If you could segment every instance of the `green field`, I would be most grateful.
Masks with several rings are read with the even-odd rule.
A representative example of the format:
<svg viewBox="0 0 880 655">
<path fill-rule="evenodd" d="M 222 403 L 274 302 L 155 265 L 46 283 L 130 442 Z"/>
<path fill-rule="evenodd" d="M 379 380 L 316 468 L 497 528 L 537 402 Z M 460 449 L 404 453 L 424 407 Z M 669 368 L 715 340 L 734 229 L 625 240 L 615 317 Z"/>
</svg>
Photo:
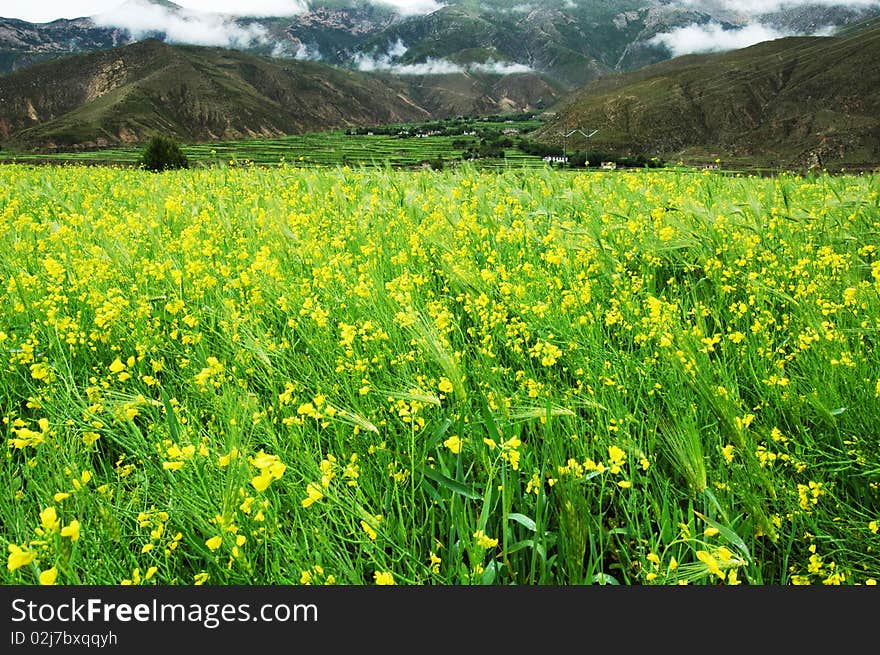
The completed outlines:
<svg viewBox="0 0 880 655">
<path fill-rule="evenodd" d="M 3 584 L 369 584 L 874 585 L 880 574 L 880 175 L 750 177 L 637 170 L 610 175 L 544 169 L 487 171 L 466 163 L 453 170 L 228 165 L 154 174 L 128 167 L 7 165 L 0 167 L 0 409 L 6 456 L 0 464 L 0 538 L 8 556 L 0 577 Z"/>
<path fill-rule="evenodd" d="M 517 129 L 516 138 L 533 130 L 542 123 L 533 117 L 510 116 L 483 120 L 475 118 L 442 120 L 425 123 L 378 126 L 372 135 L 366 127 L 353 134 L 346 130 L 335 130 L 283 137 L 194 144 L 185 144 L 181 147 L 193 166 L 227 165 L 231 162 L 270 166 L 285 163 L 302 167 L 347 165 L 413 167 L 442 160 L 447 164 L 461 161 L 466 149 L 455 143 L 462 140 L 475 145 L 482 138 L 500 134 L 506 129 Z M 0 162 L 43 163 L 69 163 L 119 165 L 137 165 L 143 147 L 121 147 L 79 152 L 37 153 L 0 150 Z M 505 156 L 481 159 L 478 163 L 483 167 L 503 167 L 546 166 L 541 157 L 528 154 L 511 145 L 505 149 Z M 477 135 L 433 135 L 420 138 L 416 134 L 452 130 L 459 128 Z M 408 136 L 398 136 L 398 132 L 409 132 Z"/>
</svg>

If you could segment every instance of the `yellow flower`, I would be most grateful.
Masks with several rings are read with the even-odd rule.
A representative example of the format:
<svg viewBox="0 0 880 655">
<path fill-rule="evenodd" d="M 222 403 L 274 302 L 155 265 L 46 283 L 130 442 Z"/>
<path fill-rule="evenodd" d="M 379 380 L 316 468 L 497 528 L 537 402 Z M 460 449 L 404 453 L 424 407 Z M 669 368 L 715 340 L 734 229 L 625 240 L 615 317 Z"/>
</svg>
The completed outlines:
<svg viewBox="0 0 880 655">
<path fill-rule="evenodd" d="M 626 462 L 626 453 L 622 449 L 615 445 L 608 446 L 610 472 L 615 475 L 621 472 L 621 466 Z"/>
<path fill-rule="evenodd" d="M 360 521 L 360 525 L 369 537 L 370 539 L 375 541 L 377 537 L 377 529 L 383 517 L 380 513 L 369 517 L 367 520 Z"/>
<path fill-rule="evenodd" d="M 209 579 L 209 574 L 205 572 L 198 572 L 194 577 L 194 585 L 198 586 L 203 584 Z"/>
<path fill-rule="evenodd" d="M 731 444 L 726 444 L 722 449 L 722 454 L 726 462 L 726 463 L 730 464 L 733 460 L 734 454 L 734 446 Z"/>
<path fill-rule="evenodd" d="M 72 541 L 78 540 L 80 535 L 80 523 L 75 519 L 66 526 L 61 529 L 61 537 L 70 537 Z"/>
<path fill-rule="evenodd" d="M 720 568 L 718 562 L 713 555 L 712 555 L 707 551 L 701 550 L 696 553 L 698 558 L 707 566 L 709 573 L 716 575 L 721 579 L 725 579 L 726 575 Z"/>
<path fill-rule="evenodd" d="M 259 475 L 252 478 L 251 484 L 257 491 L 261 492 L 265 490 L 269 485 L 273 479 L 271 475 L 268 471 L 264 470 Z"/>
<path fill-rule="evenodd" d="M 711 527 L 707 527 L 704 531 L 704 535 L 707 537 L 711 537 L 715 536 L 720 533 L 719 529 L 709 526 Z"/>
<path fill-rule="evenodd" d="M 445 377 L 441 377 L 438 386 L 439 390 L 444 393 L 448 393 L 452 392 L 454 388 L 452 383 L 449 379 Z"/>
<path fill-rule="evenodd" d="M 871 521 L 868 525 L 869 529 L 873 534 L 877 534 L 880 529 L 880 525 L 878 525 L 878 521 Z"/>
<path fill-rule="evenodd" d="M 82 438 L 83 443 L 87 446 L 91 445 L 100 438 L 100 434 L 92 431 L 87 432 L 83 433 Z"/>
<path fill-rule="evenodd" d="M 631 487 L 633 482 L 625 480 L 622 480 L 617 483 L 620 488 L 627 489 Z"/>
<path fill-rule="evenodd" d="M 393 576 L 391 572 L 382 572 L 376 571 L 374 574 L 375 585 L 394 585 L 395 583 Z"/>
<path fill-rule="evenodd" d="M 64 492 L 59 492 L 55 494 L 54 493 L 53 500 L 56 502 L 61 502 L 71 496 L 69 495 L 71 494 Z"/>
<path fill-rule="evenodd" d="M 498 546 L 498 539 L 489 538 L 484 532 L 483 530 L 478 530 L 472 535 L 477 541 L 477 545 L 483 548 L 492 548 Z"/>
<path fill-rule="evenodd" d="M 377 533 L 373 527 L 369 525 L 366 521 L 362 520 L 361 519 L 360 524 L 362 528 L 371 540 L 375 541 L 377 537 Z"/>
<path fill-rule="evenodd" d="M 41 523 L 44 530 L 48 532 L 54 532 L 60 526 L 60 522 L 57 516 L 57 513 L 53 505 L 43 510 L 40 514 Z"/>
<path fill-rule="evenodd" d="M 35 553 L 23 549 L 15 544 L 9 544 L 8 546 L 9 554 L 7 564 L 8 570 L 13 571 L 30 563 L 35 559 L 36 555 Z"/>
<path fill-rule="evenodd" d="M 461 452 L 462 440 L 456 435 L 451 436 L 451 437 L 444 441 L 444 445 L 454 454 L 458 454 Z"/>
<path fill-rule="evenodd" d="M 45 571 L 42 571 L 39 575 L 39 585 L 54 585 L 57 579 L 58 571 L 56 567 L 53 567 Z"/>
<path fill-rule="evenodd" d="M 265 490 L 273 480 L 280 479 L 283 475 L 286 469 L 286 465 L 282 463 L 276 455 L 268 454 L 262 450 L 249 460 L 251 464 L 261 471 L 261 472 L 250 481 L 256 490 L 261 492 Z"/>
<path fill-rule="evenodd" d="M 321 486 L 311 481 L 307 486 L 307 497 L 301 501 L 304 508 L 311 506 L 315 502 L 323 498 L 323 494 Z"/>
<path fill-rule="evenodd" d="M 222 537 L 218 536 L 214 536 L 206 541 L 205 543 L 211 551 L 216 550 L 222 545 Z"/>
<path fill-rule="evenodd" d="M 119 357 L 116 357 L 114 361 L 110 364 L 109 369 L 112 373 L 118 373 L 126 369 L 125 364 L 121 361 Z"/>
</svg>

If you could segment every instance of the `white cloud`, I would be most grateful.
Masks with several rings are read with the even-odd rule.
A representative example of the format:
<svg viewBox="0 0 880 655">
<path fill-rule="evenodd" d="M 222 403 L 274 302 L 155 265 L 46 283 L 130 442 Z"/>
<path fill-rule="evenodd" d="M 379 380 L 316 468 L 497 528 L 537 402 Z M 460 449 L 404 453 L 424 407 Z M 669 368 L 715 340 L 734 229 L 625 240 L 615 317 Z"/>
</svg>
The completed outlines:
<svg viewBox="0 0 880 655">
<path fill-rule="evenodd" d="M 259 25 L 239 26 L 228 16 L 183 10 L 173 10 L 149 3 L 145 0 L 130 0 L 124 4 L 93 17 L 95 24 L 99 26 L 127 29 L 136 40 L 155 33 L 164 33 L 166 42 L 227 47 L 244 47 L 256 43 L 264 43 L 267 39 L 266 29 Z"/>
<path fill-rule="evenodd" d="M 354 63 L 357 69 L 364 72 L 388 72 L 399 75 L 414 75 L 418 76 L 431 75 L 460 74 L 469 71 L 502 75 L 517 73 L 531 72 L 531 68 L 522 64 L 501 62 L 490 60 L 484 63 L 475 63 L 464 66 L 445 59 L 428 58 L 425 62 L 411 63 L 401 63 L 397 60 L 409 50 L 400 38 L 395 43 L 389 43 L 386 52 L 378 54 L 359 53 L 354 56 Z"/>
<path fill-rule="evenodd" d="M 308 61 L 319 61 L 323 58 L 317 45 L 300 43 L 294 56 L 294 59 Z"/>
<path fill-rule="evenodd" d="M 721 25 L 717 23 L 711 23 L 702 25 L 694 23 L 688 26 L 675 29 L 670 32 L 658 34 L 651 38 L 649 43 L 666 46 L 674 57 L 686 54 L 730 50 L 747 47 L 762 42 L 776 39 L 791 35 L 761 24 L 753 23 L 740 28 L 727 30 Z"/>
<path fill-rule="evenodd" d="M 406 64 L 396 64 L 387 69 L 390 72 L 400 75 L 414 75 L 418 76 L 431 75 L 446 75 L 466 72 L 464 68 L 456 64 L 445 59 L 440 59 L 428 58 L 425 62 Z"/>
<path fill-rule="evenodd" d="M 95 15 L 113 10 L 122 0 L 15 0 L 2 0 L 0 16 L 39 22 L 44 22 L 60 18 L 71 18 Z M 306 8 L 315 0 L 175 0 L 177 4 L 189 10 L 245 16 L 265 16 L 296 15 Z M 880 0 L 674 0 L 671 5 L 700 8 L 721 8 L 747 15 L 758 15 L 782 9 L 808 5 L 837 6 L 851 8 L 862 8 L 880 5 Z M 447 4 L 441 0 L 367 0 L 373 4 L 386 6 L 403 15 L 414 15 L 431 13 Z M 572 7 L 576 4 L 573 0 L 564 0 L 564 6 Z M 586 0 L 578 0 L 578 4 L 585 4 Z"/>
<path fill-rule="evenodd" d="M 399 75 L 440 75 L 460 73 L 466 72 L 464 68 L 445 59 L 429 58 L 424 62 L 405 64 L 397 62 L 388 54 L 383 54 L 376 56 L 358 53 L 353 60 L 358 70 L 365 72 L 387 72 Z"/>
<path fill-rule="evenodd" d="M 476 72 L 503 75 L 533 72 L 532 68 L 526 65 L 518 63 L 498 62 L 491 60 L 486 61 L 488 62 L 471 64 L 468 69 Z"/>
<path fill-rule="evenodd" d="M 380 70 L 388 70 L 397 64 L 393 63 L 406 53 L 408 48 L 399 37 L 396 42 L 388 44 L 387 52 L 376 55 L 361 52 L 354 55 L 354 63 L 357 69 L 366 72 L 370 72 Z"/>
<path fill-rule="evenodd" d="M 318 45 L 313 43 L 309 44 L 300 42 L 294 49 L 290 43 L 284 42 L 276 42 L 273 47 L 270 55 L 275 58 L 290 58 L 302 61 L 321 61 L 323 58 Z"/>
<path fill-rule="evenodd" d="M 408 50 L 408 48 L 399 36 L 395 43 L 389 45 L 388 53 L 389 57 L 394 58 L 398 58 L 404 55 Z"/>
<path fill-rule="evenodd" d="M 239 16 L 264 17 L 289 16 L 301 14 L 309 9 L 309 0 L 177 0 L 176 4 L 191 10 L 209 13 L 215 13 Z"/>
<path fill-rule="evenodd" d="M 721 8 L 747 15 L 762 15 L 784 9 L 794 8 L 802 6 L 830 6 L 850 8 L 861 8 L 880 5 L 880 0 L 679 0 L 679 4 L 691 7 L 713 9 Z"/>
<path fill-rule="evenodd" d="M 368 0 L 371 4 L 387 6 L 402 16 L 430 14 L 446 5 L 432 0 Z"/>
</svg>

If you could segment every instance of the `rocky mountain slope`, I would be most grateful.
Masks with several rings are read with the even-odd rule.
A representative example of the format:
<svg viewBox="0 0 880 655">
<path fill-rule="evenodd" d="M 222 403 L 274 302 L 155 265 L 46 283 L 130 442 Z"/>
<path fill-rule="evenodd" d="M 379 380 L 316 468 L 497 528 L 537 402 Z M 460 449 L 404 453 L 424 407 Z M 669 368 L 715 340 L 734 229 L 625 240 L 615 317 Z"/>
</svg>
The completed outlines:
<svg viewBox="0 0 880 655">
<path fill-rule="evenodd" d="M 668 37 L 689 26 L 711 26 L 732 33 L 758 25 L 783 34 L 809 34 L 880 15 L 880 5 L 818 2 L 794 7 L 772 2 L 775 10 L 742 12 L 730 9 L 731 3 L 712 0 L 445 0 L 436 11 L 418 15 L 401 15 L 385 4 L 363 0 L 310 0 L 307 11 L 287 17 L 231 17 L 196 15 L 166 0 L 129 0 L 119 8 L 93 17 L 39 24 L 0 18 L 0 74 L 56 56 L 111 48 L 151 36 L 170 42 L 223 46 L 269 56 L 314 60 L 364 70 L 381 68 L 406 74 L 406 66 L 440 61 L 447 69 L 472 65 L 513 66 L 534 71 L 571 88 L 610 73 L 634 70 L 676 55 Z"/>
<path fill-rule="evenodd" d="M 0 78 L 0 140 L 19 148 L 34 150 L 70 150 L 144 141 L 158 131 L 187 142 L 300 133 L 341 127 L 374 125 L 462 114 L 491 114 L 540 108 L 560 98 L 557 87 L 530 72 L 505 76 L 475 73 L 396 76 L 386 73 L 363 73 L 315 62 L 274 59 L 233 50 L 195 46 L 174 46 L 152 39 L 126 46 L 41 63 Z"/>
<path fill-rule="evenodd" d="M 562 144 L 562 135 L 576 128 L 600 130 L 592 139 L 592 149 L 658 155 L 671 159 L 677 156 L 750 160 L 782 165 L 864 164 L 880 162 L 880 25 L 834 37 L 790 37 L 722 54 L 687 56 L 595 81 L 559 104 L 556 116 L 534 135 L 543 142 Z"/>
</svg>

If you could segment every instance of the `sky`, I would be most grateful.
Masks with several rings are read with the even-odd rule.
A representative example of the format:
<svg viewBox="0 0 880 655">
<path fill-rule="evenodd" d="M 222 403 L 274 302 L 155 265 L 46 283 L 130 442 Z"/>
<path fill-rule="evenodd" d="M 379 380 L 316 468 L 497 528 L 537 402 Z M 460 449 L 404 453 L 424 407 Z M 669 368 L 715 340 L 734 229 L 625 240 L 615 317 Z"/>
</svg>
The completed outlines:
<svg viewBox="0 0 880 655">
<path fill-rule="evenodd" d="M 60 18 L 75 18 L 95 15 L 112 10 L 124 4 L 125 0 L 35 0 L 0 0 L 0 16 L 7 18 L 17 18 L 34 22 L 46 22 Z M 309 0 L 171 0 L 180 6 L 194 11 L 213 12 L 253 16 L 274 16 L 300 13 Z M 372 0 L 377 4 L 383 4 L 397 8 L 402 14 L 417 13 L 427 13 L 440 7 L 441 3 L 431 0 Z"/>
<path fill-rule="evenodd" d="M 113 10 L 126 1 L 120 0 L 0 0 L 0 17 L 17 18 L 34 22 L 45 22 L 60 18 L 72 18 L 95 15 Z M 289 15 L 298 13 L 308 4 L 308 0 L 176 0 L 176 4 L 190 10 L 254 16 Z M 781 8 L 787 8 L 805 4 L 834 5 L 857 7 L 880 4 L 879 0 L 678 0 L 681 5 L 690 6 L 709 5 L 720 6 L 746 14 L 753 14 Z M 442 6 L 442 0 L 371 0 L 376 3 L 395 7 L 401 14 L 419 14 L 428 13 Z M 511 0 L 511 4 L 521 4 L 526 0 Z M 530 4 L 540 4 L 540 0 L 532 0 Z M 572 0 L 576 2 L 586 2 L 590 0 Z"/>
</svg>

